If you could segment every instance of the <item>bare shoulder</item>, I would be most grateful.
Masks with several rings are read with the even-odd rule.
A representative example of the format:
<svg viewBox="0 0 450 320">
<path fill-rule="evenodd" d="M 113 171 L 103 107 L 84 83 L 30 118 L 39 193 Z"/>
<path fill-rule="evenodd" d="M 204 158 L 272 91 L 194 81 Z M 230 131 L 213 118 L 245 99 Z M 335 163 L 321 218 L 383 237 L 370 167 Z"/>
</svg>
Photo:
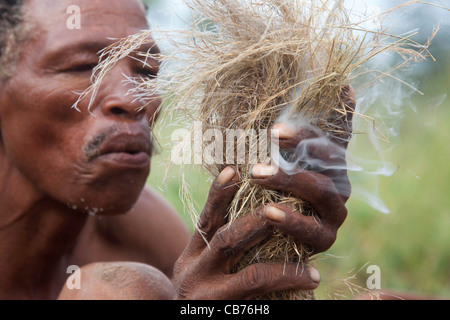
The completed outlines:
<svg viewBox="0 0 450 320">
<path fill-rule="evenodd" d="M 104 261 L 132 261 L 145 263 L 155 267 L 164 272 L 167 276 L 171 276 L 173 265 L 189 242 L 190 236 L 189 231 L 178 214 L 168 202 L 148 186 L 143 191 L 134 208 L 124 215 L 111 217 L 90 217 L 81 237 L 77 255 L 81 259 L 80 264 L 84 265 L 90 263 Z"/>
<path fill-rule="evenodd" d="M 159 234 L 163 236 L 174 233 L 172 232 L 181 232 L 185 239 L 183 240 L 188 240 L 189 237 L 188 230 L 179 215 L 169 203 L 153 189 L 147 185 L 142 192 L 135 206 L 125 215 L 117 218 L 117 220 L 127 220 L 127 224 L 131 224 L 135 227 L 139 227 L 144 222 L 147 226 L 151 225 L 151 229 L 159 230 Z M 167 227 L 167 229 L 162 229 L 162 227 Z"/>
<path fill-rule="evenodd" d="M 167 201 L 154 190 L 147 186 L 143 191 L 141 196 L 135 207 L 125 216 L 131 218 L 128 222 L 131 228 L 128 232 L 133 233 L 137 231 L 140 236 L 145 242 L 140 244 L 146 248 L 150 247 L 153 251 L 158 253 L 158 259 L 163 260 L 167 257 L 174 257 L 178 258 L 187 245 L 190 239 L 190 234 L 186 226 L 179 215 Z"/>
<path fill-rule="evenodd" d="M 145 264 L 129 262 L 111 262 L 109 263 L 94 263 L 84 266 L 79 270 L 80 280 L 79 287 L 70 289 L 69 286 L 64 286 L 58 297 L 59 300 L 170 300 L 175 298 L 175 291 L 171 282 L 163 273 L 155 268 Z"/>
</svg>

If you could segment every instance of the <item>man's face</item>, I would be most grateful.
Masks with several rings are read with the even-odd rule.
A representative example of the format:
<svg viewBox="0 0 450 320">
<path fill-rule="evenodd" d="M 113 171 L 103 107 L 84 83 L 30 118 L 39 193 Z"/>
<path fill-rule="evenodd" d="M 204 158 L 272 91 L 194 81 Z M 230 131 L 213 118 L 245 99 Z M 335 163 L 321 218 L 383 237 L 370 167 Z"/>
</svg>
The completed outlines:
<svg viewBox="0 0 450 320">
<path fill-rule="evenodd" d="M 92 69 L 98 62 L 98 51 L 114 42 L 111 38 L 122 38 L 148 28 L 143 7 L 139 0 L 28 0 L 25 5 L 25 17 L 38 27 L 33 30 L 34 36 L 20 47 L 22 53 L 11 79 L 0 87 L 0 123 L 1 137 L 0 146 L 14 167 L 41 192 L 71 207 L 92 212 L 123 213 L 130 209 L 137 199 L 148 177 L 151 149 L 149 124 L 161 102 L 157 96 L 144 110 L 138 108 L 144 106 L 131 95 L 126 96 L 131 84 L 124 84 L 125 76 L 135 77 L 144 74 L 156 74 L 158 66 L 157 61 L 146 61 L 151 65 L 144 68 L 142 64 L 131 58 L 121 60 L 106 76 L 91 108 L 87 110 L 89 96 L 78 104 L 80 112 L 72 108 L 81 93 L 89 86 Z M 81 8 L 81 30 L 67 28 L 68 13 L 66 8 L 75 4 Z"/>
</svg>

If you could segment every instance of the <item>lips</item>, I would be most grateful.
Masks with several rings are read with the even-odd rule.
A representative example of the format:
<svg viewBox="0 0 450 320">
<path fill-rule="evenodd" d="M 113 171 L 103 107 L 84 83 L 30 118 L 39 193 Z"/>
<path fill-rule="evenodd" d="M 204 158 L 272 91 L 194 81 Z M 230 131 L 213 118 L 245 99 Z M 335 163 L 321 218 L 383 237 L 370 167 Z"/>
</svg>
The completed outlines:
<svg viewBox="0 0 450 320">
<path fill-rule="evenodd" d="M 149 165 L 152 148 L 150 138 L 143 134 L 134 135 L 128 134 L 119 134 L 110 138 L 106 137 L 104 142 L 99 147 L 97 155 L 94 159 L 105 161 L 128 167 L 146 167 Z"/>
</svg>

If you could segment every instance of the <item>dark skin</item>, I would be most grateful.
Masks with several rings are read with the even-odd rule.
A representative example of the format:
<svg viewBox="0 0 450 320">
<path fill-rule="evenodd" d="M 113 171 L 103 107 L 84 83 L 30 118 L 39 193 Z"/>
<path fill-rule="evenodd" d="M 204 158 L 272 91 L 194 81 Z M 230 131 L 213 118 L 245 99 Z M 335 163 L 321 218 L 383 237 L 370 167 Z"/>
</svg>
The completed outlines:
<svg viewBox="0 0 450 320">
<path fill-rule="evenodd" d="M 280 205 L 260 209 L 227 228 L 226 223 L 226 210 L 236 191 L 238 178 L 233 168 L 226 168 L 214 182 L 200 219 L 199 228 L 191 237 L 177 214 L 167 202 L 145 185 L 149 172 L 151 153 L 150 125 L 154 122 L 161 100 L 157 96 L 142 110 L 143 103 L 125 95 L 129 88 L 123 84 L 124 76 L 157 75 L 158 61 L 149 61 L 145 70 L 135 59 L 127 58 L 119 62 L 105 78 L 90 110 L 88 108 L 89 97 L 78 104 L 79 111 L 71 108 L 80 93 L 89 86 L 92 69 L 98 62 L 97 52 L 113 42 L 110 38 L 120 38 L 148 28 L 142 4 L 136 0 L 111 0 L 106 7 L 104 1 L 84 0 L 73 1 L 31 0 L 24 5 L 25 16 L 36 26 L 33 37 L 22 45 L 14 76 L 0 86 L 0 248 L 0 299 L 189 299 L 244 299 L 281 289 L 315 289 L 321 278 L 314 268 L 305 267 L 305 272 L 297 274 L 297 265 L 272 265 L 256 264 L 234 275 L 230 270 L 245 251 L 270 236 L 273 227 L 293 236 L 318 253 L 330 248 L 346 215 L 345 203 L 348 197 L 343 197 L 333 184 L 333 175 L 346 176 L 346 172 L 315 173 L 306 171 L 290 177 L 280 170 L 274 176 L 261 166 L 254 166 L 253 182 L 275 190 L 291 192 L 315 206 L 322 223 L 317 223 Z M 82 7 L 82 29 L 77 31 L 66 29 L 67 7 L 74 4 Z M 310 136 L 278 124 L 282 147 L 287 147 Z M 68 265 L 80 265 L 82 274 L 81 290 L 69 290 L 65 285 Z M 331 151 L 319 150 L 317 156 L 328 159 Z M 353 93 L 344 92 L 344 97 L 351 106 Z M 158 50 L 155 45 L 141 50 Z"/>
</svg>

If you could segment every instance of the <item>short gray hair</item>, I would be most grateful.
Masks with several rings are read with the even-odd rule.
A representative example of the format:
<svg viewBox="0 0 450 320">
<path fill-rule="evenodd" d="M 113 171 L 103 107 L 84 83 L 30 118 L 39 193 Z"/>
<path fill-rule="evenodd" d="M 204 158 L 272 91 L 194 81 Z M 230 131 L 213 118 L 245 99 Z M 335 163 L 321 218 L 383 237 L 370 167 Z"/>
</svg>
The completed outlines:
<svg viewBox="0 0 450 320">
<path fill-rule="evenodd" d="M 0 82 L 11 76 L 11 66 L 18 54 L 15 51 L 15 46 L 24 38 L 23 32 L 20 32 L 20 27 L 22 24 L 23 19 L 22 12 L 22 7 L 26 0 L 0 0 Z"/>
</svg>

